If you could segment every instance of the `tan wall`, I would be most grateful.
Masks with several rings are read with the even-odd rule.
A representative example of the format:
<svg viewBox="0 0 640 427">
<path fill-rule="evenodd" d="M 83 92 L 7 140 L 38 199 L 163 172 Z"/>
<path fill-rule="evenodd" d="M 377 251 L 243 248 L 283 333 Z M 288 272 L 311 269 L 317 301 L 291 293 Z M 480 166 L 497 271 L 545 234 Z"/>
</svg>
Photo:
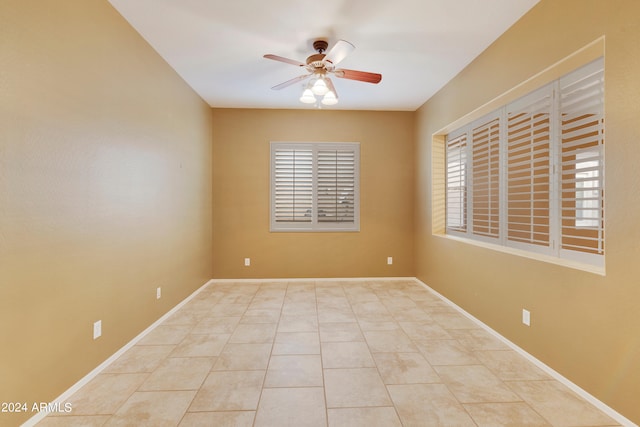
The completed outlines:
<svg viewBox="0 0 640 427">
<path fill-rule="evenodd" d="M 214 278 L 247 278 L 413 276 L 413 160 L 414 112 L 382 112 L 214 109 L 214 260 Z M 361 142 L 361 216 L 360 233 L 269 233 L 270 173 L 270 141 L 310 141 Z M 251 257 L 251 267 L 243 267 L 244 257 Z M 394 265 L 386 265 L 387 256 L 394 256 Z"/>
<path fill-rule="evenodd" d="M 3 0 L 0 4 L 0 338 L 0 402 L 44 402 L 51 401 L 184 298 L 211 278 L 211 111 L 105 0 Z M 0 425 L 16 425 L 27 417 L 0 414 Z M 92 322 L 102 319 L 103 337 L 92 340 Z M 163 298 L 156 301 L 155 287 L 163 286 Z"/>
<path fill-rule="evenodd" d="M 640 119 L 640 23 L 640 2 L 633 0 L 573 0 L 553 1 L 543 0 L 418 111 L 416 157 L 416 272 L 418 277 L 514 342 L 635 422 L 640 422 L 640 309 L 640 226 L 638 220 L 640 209 Z M 431 137 L 433 133 L 603 35 L 606 35 L 606 192 L 606 277 L 494 251 L 431 235 Z M 532 324 L 529 328 L 521 324 L 522 308 L 531 310 Z"/>
</svg>

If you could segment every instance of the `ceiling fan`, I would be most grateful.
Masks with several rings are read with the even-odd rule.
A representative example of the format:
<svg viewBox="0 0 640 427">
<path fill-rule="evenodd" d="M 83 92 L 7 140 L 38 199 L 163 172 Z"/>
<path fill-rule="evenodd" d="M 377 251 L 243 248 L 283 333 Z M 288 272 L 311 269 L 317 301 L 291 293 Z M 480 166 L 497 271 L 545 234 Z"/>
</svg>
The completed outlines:
<svg viewBox="0 0 640 427">
<path fill-rule="evenodd" d="M 322 96 L 321 104 L 332 105 L 338 103 L 338 96 L 334 86 L 328 75 L 330 74 L 336 77 L 376 84 L 380 82 L 382 78 L 381 74 L 340 68 L 335 66 L 346 57 L 355 49 L 354 45 L 344 40 L 338 40 L 327 54 L 328 42 L 323 39 L 318 39 L 313 42 L 313 47 L 317 53 L 311 55 L 307 58 L 305 63 L 271 54 L 264 55 L 265 58 L 294 65 L 305 69 L 307 73 L 272 87 L 276 91 L 309 79 L 309 83 L 305 87 L 300 101 L 304 103 L 316 103 L 316 96 Z"/>
</svg>

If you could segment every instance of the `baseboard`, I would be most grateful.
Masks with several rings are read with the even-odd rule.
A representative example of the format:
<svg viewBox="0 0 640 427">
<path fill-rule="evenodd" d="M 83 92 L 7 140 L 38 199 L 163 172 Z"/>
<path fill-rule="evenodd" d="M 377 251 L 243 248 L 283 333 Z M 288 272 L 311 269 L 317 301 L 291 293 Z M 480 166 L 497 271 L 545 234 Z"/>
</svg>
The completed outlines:
<svg viewBox="0 0 640 427">
<path fill-rule="evenodd" d="M 108 366 L 158 326 L 192 299 L 207 286 L 213 282 L 210 280 L 203 285 L 183 300 L 143 331 L 126 344 L 107 359 L 90 372 L 50 403 L 55 404 L 59 403 L 60 406 L 64 407 L 65 402 L 75 393 L 99 374 Z M 35 425 L 47 416 L 47 412 L 39 412 L 20 426 L 22 427 L 31 427 Z"/>
<path fill-rule="evenodd" d="M 355 282 L 362 281 L 391 281 L 402 280 L 413 281 L 417 279 L 414 277 L 355 277 L 341 278 L 336 278 L 254 278 L 232 279 L 212 279 L 211 283 L 240 283 L 267 282 L 283 282 L 287 283 L 292 282 L 306 282 L 329 281 L 351 281 Z"/>
<path fill-rule="evenodd" d="M 441 294 L 430 287 L 419 279 L 414 278 L 416 282 L 441 299 L 469 319 L 478 325 L 539 368 L 564 385 L 597 408 L 622 425 L 626 427 L 639 427 L 634 423 L 568 379 L 509 340 Z"/>
</svg>

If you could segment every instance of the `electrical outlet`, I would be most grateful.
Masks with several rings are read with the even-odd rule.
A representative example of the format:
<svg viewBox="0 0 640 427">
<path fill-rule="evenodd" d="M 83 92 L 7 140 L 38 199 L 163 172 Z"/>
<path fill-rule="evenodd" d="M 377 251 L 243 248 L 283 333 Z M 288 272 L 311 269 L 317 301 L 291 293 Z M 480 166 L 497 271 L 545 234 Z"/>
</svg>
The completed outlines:
<svg viewBox="0 0 640 427">
<path fill-rule="evenodd" d="M 526 326 L 530 326 L 530 311 L 523 309 L 522 312 L 522 323 L 526 325 Z"/>
<path fill-rule="evenodd" d="M 251 262 L 250 258 L 244 258 L 244 266 L 250 266 Z"/>
<path fill-rule="evenodd" d="M 156 290 L 156 298 L 159 299 L 161 298 L 161 287 L 158 287 Z"/>
<path fill-rule="evenodd" d="M 388 265 L 392 265 L 393 263 L 393 257 L 389 256 L 388 258 L 387 256 L 387 263 Z"/>
<path fill-rule="evenodd" d="M 101 335 L 101 320 L 97 320 L 99 321 L 94 322 L 93 327 L 93 338 L 94 340 L 100 337 Z"/>
</svg>

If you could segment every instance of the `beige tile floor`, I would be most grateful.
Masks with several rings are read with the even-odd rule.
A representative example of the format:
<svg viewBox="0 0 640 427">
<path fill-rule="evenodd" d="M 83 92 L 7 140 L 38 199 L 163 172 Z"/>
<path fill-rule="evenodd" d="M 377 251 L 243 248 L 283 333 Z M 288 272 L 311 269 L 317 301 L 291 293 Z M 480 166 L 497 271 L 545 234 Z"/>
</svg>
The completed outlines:
<svg viewBox="0 0 640 427">
<path fill-rule="evenodd" d="M 67 400 L 74 405 L 71 414 L 48 416 L 38 426 L 368 426 L 613 426 L 617 423 L 552 378 L 413 280 L 365 281 L 323 281 L 228 283 L 210 285 Z"/>
</svg>

